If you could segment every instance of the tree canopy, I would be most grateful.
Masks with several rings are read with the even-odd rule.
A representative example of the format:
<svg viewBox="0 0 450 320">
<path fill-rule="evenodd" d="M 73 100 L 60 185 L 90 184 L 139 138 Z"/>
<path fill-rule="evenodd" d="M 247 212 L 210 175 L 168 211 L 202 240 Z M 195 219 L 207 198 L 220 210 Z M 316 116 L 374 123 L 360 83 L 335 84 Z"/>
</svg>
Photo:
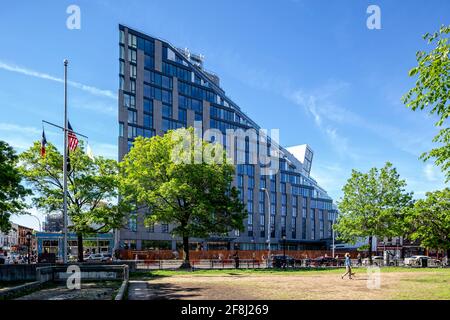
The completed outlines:
<svg viewBox="0 0 450 320">
<path fill-rule="evenodd" d="M 239 199 L 237 189 L 232 186 L 234 167 L 225 156 L 225 152 L 220 144 L 211 144 L 199 138 L 194 132 L 193 128 L 186 129 L 182 128 L 175 131 L 170 131 L 163 136 L 157 136 L 150 138 L 137 137 L 134 142 L 132 149 L 124 158 L 121 164 L 121 174 L 120 193 L 128 203 L 136 203 L 136 210 L 146 210 L 147 214 L 145 220 L 146 224 L 161 223 L 173 224 L 172 234 L 183 239 L 184 260 L 183 267 L 189 267 L 189 247 L 188 243 L 190 237 L 207 237 L 214 234 L 224 235 L 233 230 L 243 230 L 243 220 L 246 214 L 243 205 Z"/>
<path fill-rule="evenodd" d="M 443 250 L 450 250 L 450 188 L 447 188 L 441 191 L 427 192 L 425 199 L 421 199 L 415 202 L 414 207 L 407 211 L 406 217 L 407 227 L 409 231 L 411 239 L 415 240 L 419 240 L 422 247 Z"/>
<path fill-rule="evenodd" d="M 10 216 L 13 214 L 20 214 L 25 207 L 26 209 L 25 198 L 31 192 L 21 184 L 22 176 L 17 167 L 18 157 L 12 147 L 5 142 L 0 140 L 0 231 L 7 233 L 11 227 L 10 220 Z"/>
<path fill-rule="evenodd" d="M 435 125 L 441 129 L 432 141 L 439 144 L 439 146 L 421 155 L 422 159 L 427 160 L 433 158 L 436 165 L 439 166 L 446 176 L 446 182 L 450 181 L 450 128 L 448 124 L 448 118 L 450 115 L 450 44 L 449 40 L 450 26 L 442 26 L 438 31 L 432 34 L 427 33 L 423 37 L 426 42 L 434 48 L 430 51 L 417 51 L 416 56 L 418 65 L 410 70 L 409 77 L 417 76 L 417 80 L 414 88 L 410 89 L 402 98 L 405 104 L 414 111 L 418 109 L 422 110 L 427 109 L 430 114 L 437 116 L 438 120 Z"/>
<path fill-rule="evenodd" d="M 388 161 L 382 169 L 372 168 L 367 173 L 363 173 L 353 170 L 351 176 L 343 188 L 344 196 L 338 204 L 340 212 L 335 229 L 338 233 L 338 238 L 345 241 L 353 243 L 362 238 L 369 237 L 369 259 L 371 259 L 372 240 L 374 236 L 381 237 L 389 237 L 402 235 L 403 225 L 403 214 L 404 210 L 412 205 L 412 194 L 405 191 L 406 182 L 402 180 L 396 170 Z"/>
<path fill-rule="evenodd" d="M 93 160 L 84 153 L 82 143 L 73 151 L 69 152 L 70 168 L 68 175 L 68 216 L 71 221 L 70 231 L 77 233 L 78 237 L 78 258 L 82 262 L 83 256 L 82 236 L 86 234 L 107 232 L 112 229 L 121 227 L 124 220 L 124 210 L 122 210 L 122 203 L 117 201 L 118 193 L 118 166 L 117 161 L 98 157 Z M 63 156 L 51 142 L 47 144 L 45 157 L 40 156 L 40 143 L 36 141 L 32 147 L 20 155 L 22 163 L 21 172 L 32 187 L 35 194 L 32 200 L 36 207 L 48 213 L 63 211 Z"/>
</svg>

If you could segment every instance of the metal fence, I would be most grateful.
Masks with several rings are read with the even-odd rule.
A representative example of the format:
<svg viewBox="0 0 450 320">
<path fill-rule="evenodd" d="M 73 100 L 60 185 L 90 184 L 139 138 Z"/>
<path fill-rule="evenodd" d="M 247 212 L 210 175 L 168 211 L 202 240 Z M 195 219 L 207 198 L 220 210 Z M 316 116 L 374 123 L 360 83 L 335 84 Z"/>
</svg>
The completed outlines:
<svg viewBox="0 0 450 320">
<path fill-rule="evenodd" d="M 236 260 L 230 259 L 195 259 L 190 261 L 192 269 L 237 269 L 263 269 L 272 268 L 301 269 L 308 269 L 312 268 L 316 269 L 333 268 L 344 268 L 344 260 L 340 260 L 336 262 L 328 263 L 322 263 L 309 259 L 299 259 L 285 265 L 273 265 L 272 261 L 269 266 L 268 260 L 244 259 L 239 259 L 239 265 L 236 264 Z M 136 270 L 174 270 L 179 268 L 183 262 L 181 259 L 153 260 L 146 259 L 142 260 L 122 260 L 122 262 L 134 264 Z M 386 261 L 373 261 L 373 266 L 384 267 L 422 267 L 422 265 L 417 263 L 411 264 L 405 264 L 403 260 L 392 260 L 387 263 Z M 365 260 L 361 261 L 361 263 L 356 259 L 351 259 L 353 269 L 354 268 L 363 268 L 369 266 L 369 262 Z M 427 265 L 427 267 L 442 267 L 442 265 L 432 263 Z"/>
</svg>

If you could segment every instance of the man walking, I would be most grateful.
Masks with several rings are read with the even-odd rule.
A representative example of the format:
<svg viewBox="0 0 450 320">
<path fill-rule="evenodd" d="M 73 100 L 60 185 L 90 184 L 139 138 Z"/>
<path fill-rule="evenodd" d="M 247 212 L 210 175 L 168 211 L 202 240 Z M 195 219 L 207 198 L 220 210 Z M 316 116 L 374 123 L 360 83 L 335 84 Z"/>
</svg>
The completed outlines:
<svg viewBox="0 0 450 320">
<path fill-rule="evenodd" d="M 351 254 L 347 253 L 345 255 L 345 261 L 346 273 L 340 277 L 343 279 L 348 273 L 349 279 L 352 279 L 352 275 L 351 262 L 350 255 Z"/>
</svg>

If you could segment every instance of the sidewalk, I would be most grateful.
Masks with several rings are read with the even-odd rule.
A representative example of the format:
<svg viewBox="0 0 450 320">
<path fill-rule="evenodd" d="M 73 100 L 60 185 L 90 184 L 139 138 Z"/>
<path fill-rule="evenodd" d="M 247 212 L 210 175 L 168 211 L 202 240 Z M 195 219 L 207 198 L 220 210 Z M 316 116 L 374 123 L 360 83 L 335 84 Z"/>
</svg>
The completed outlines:
<svg viewBox="0 0 450 320">
<path fill-rule="evenodd" d="M 131 280 L 129 281 L 128 294 L 128 300 L 150 300 L 153 296 L 150 291 L 148 287 L 148 282 L 146 281 L 135 280 Z"/>
</svg>

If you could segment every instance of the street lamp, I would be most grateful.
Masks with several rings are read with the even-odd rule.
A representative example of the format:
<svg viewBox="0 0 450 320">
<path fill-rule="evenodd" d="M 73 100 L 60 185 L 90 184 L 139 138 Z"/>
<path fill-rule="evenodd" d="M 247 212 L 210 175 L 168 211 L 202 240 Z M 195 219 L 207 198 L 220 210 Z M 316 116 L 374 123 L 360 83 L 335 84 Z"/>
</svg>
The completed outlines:
<svg viewBox="0 0 450 320">
<path fill-rule="evenodd" d="M 30 257 L 31 255 L 30 250 L 31 252 L 31 245 L 32 233 L 28 231 L 26 234 L 26 237 L 28 249 L 28 264 L 32 263 L 31 262 Z"/>
<path fill-rule="evenodd" d="M 261 188 L 261 190 L 265 191 L 266 196 L 268 205 L 267 208 L 267 226 L 268 224 L 267 231 L 267 236 L 268 254 L 268 267 L 270 267 L 271 257 L 270 258 L 271 253 L 270 240 L 271 233 L 270 226 L 271 228 L 270 221 L 270 197 L 267 189 L 265 188 Z"/>
<path fill-rule="evenodd" d="M 334 225 L 333 221 L 331 225 L 332 229 L 332 258 L 336 257 L 335 256 L 335 236 Z"/>
</svg>

